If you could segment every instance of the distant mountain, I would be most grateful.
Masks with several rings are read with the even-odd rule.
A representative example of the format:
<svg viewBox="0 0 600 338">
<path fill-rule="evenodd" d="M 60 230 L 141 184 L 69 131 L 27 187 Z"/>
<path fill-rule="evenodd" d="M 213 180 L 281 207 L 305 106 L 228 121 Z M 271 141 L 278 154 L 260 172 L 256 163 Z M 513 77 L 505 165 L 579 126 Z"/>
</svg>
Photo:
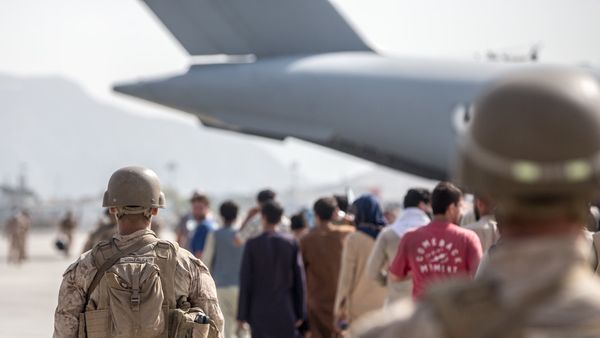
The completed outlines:
<svg viewBox="0 0 600 338">
<path fill-rule="evenodd" d="M 21 78 L 0 74 L 0 183 L 13 183 L 21 171 L 25 172 L 29 186 L 43 197 L 75 197 L 96 195 L 102 192 L 111 173 L 118 167 L 134 164 L 148 166 L 156 171 L 165 185 L 173 186 L 182 193 L 186 194 L 197 188 L 210 192 L 253 192 L 267 186 L 279 189 L 287 188 L 292 180 L 290 169 L 254 143 L 248 141 L 248 137 L 209 130 L 198 125 L 170 119 L 154 118 L 98 102 L 86 94 L 77 84 L 58 77 Z"/>
</svg>

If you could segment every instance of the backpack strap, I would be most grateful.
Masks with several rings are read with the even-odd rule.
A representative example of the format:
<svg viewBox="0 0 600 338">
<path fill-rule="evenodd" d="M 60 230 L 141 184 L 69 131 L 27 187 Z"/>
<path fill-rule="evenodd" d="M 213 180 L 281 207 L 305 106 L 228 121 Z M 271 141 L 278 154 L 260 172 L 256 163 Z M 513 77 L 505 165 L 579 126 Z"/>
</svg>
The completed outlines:
<svg viewBox="0 0 600 338">
<path fill-rule="evenodd" d="M 170 309 L 176 308 L 175 279 L 175 275 L 177 264 L 177 258 L 178 246 L 170 241 L 162 240 L 158 240 L 154 248 L 156 255 L 158 259 L 157 264 L 160 270 L 160 277 L 164 295 L 165 295 L 165 305 Z"/>
<path fill-rule="evenodd" d="M 98 285 L 104 274 L 107 270 L 111 267 L 120 259 L 142 248 L 147 245 L 151 244 L 157 241 L 156 237 L 150 236 L 143 236 L 139 241 L 135 243 L 123 250 L 119 250 L 113 255 L 104 261 L 104 262 L 98 269 L 86 293 L 86 299 L 85 306 L 87 307 L 92 293 Z M 116 246 L 113 241 L 112 245 Z"/>
</svg>

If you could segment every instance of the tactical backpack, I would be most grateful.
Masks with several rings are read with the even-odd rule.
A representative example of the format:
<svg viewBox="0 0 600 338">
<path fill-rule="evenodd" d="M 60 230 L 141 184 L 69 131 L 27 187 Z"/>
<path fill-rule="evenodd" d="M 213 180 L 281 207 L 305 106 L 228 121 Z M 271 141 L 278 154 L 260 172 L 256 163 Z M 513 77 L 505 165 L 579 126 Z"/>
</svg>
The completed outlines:
<svg viewBox="0 0 600 338">
<path fill-rule="evenodd" d="M 119 249 L 113 240 L 101 242 L 92 249 L 91 255 L 98 270 L 87 291 L 85 310 L 79 317 L 79 337 L 96 338 L 114 337 L 123 338 L 218 338 L 218 331 L 216 325 L 200 308 L 192 308 L 186 297 L 176 300 L 175 289 L 175 271 L 177 264 L 177 245 L 168 241 L 160 240 L 153 236 L 147 235 L 125 249 Z M 97 294 L 97 302 L 89 298 L 95 290 Z"/>
</svg>

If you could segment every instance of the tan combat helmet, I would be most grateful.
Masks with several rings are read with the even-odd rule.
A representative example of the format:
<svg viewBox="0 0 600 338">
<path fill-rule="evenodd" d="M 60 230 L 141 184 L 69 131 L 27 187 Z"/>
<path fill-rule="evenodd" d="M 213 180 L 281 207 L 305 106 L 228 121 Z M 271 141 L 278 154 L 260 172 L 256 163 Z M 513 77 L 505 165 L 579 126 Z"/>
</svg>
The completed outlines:
<svg viewBox="0 0 600 338">
<path fill-rule="evenodd" d="M 552 212 L 553 206 L 562 208 L 570 204 L 578 212 L 587 213 L 586 202 L 590 200 L 598 190 L 600 173 L 600 87 L 596 79 L 582 72 L 558 68 L 538 68 L 507 75 L 491 85 L 475 104 L 473 118 L 459 142 L 459 151 L 455 175 L 458 182 L 473 192 L 491 196 L 508 209 L 525 207 L 528 212 Z"/>
<path fill-rule="evenodd" d="M 161 190 L 159 179 L 155 172 L 147 168 L 135 166 L 130 166 L 119 169 L 113 173 L 109 181 L 107 189 L 104 194 L 103 207 L 112 208 L 118 208 L 117 216 L 120 217 L 125 214 L 138 214 L 143 213 L 149 217 L 151 208 L 165 208 L 165 198 Z"/>
</svg>

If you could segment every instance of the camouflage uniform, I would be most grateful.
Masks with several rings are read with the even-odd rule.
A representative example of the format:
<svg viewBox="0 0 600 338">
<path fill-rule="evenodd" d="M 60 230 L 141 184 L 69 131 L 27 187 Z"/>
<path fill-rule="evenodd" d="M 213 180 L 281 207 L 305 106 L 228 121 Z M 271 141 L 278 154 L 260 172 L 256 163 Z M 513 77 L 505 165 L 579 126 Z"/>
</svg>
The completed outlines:
<svg viewBox="0 0 600 338">
<path fill-rule="evenodd" d="M 79 322 L 78 317 L 84 310 L 85 305 L 86 291 L 94 277 L 97 269 L 94 265 L 91 252 L 86 252 L 73 264 L 69 266 L 64 274 L 59 293 L 59 302 L 55 312 L 54 333 L 54 338 L 78 337 Z M 175 271 L 175 297 L 186 296 L 193 307 L 200 307 L 214 321 L 222 336 L 223 328 L 223 317 L 218 304 L 215 284 L 205 265 L 186 250 L 179 248 L 178 253 L 178 264 Z M 136 242 L 143 236 L 149 235 L 156 236 L 151 230 L 141 230 L 128 235 L 115 235 L 114 237 L 117 247 L 121 248 L 126 247 Z M 90 297 L 90 303 L 98 303 L 98 294 L 95 290 Z"/>
<path fill-rule="evenodd" d="M 73 234 L 77 226 L 77 223 L 72 214 L 70 212 L 66 214 L 65 218 L 60 221 L 59 228 L 60 232 L 66 236 L 66 241 L 65 254 L 68 255 L 71 247 L 73 243 Z"/>
<path fill-rule="evenodd" d="M 359 323 L 353 336 L 363 338 L 396 338 L 402 331 L 402 337 L 434 338 L 455 337 L 448 332 L 459 332 L 460 338 L 481 337 L 506 337 L 583 338 L 600 337 L 600 323 L 597 319 L 600 315 L 600 282 L 589 269 L 589 246 L 579 239 L 567 240 L 563 238 L 553 238 L 543 240 L 537 239 L 506 243 L 498 247 L 490 255 L 489 260 L 478 278 L 481 282 L 497 285 L 496 293 L 502 306 L 496 310 L 504 315 L 495 316 L 474 306 L 474 314 L 463 306 L 456 308 L 457 316 L 461 316 L 463 323 L 458 322 L 445 324 L 435 306 L 430 302 L 424 302 L 416 307 L 416 311 L 412 312 L 413 304 L 407 302 L 399 304 L 383 313 L 372 316 Z M 535 304 L 530 303 L 523 306 L 522 301 L 538 290 L 554 283 L 558 283 L 558 288 L 545 295 Z M 507 327 L 514 328 L 523 329 L 521 336 L 507 331 Z M 459 328 L 448 329 L 453 325 Z M 506 325 L 508 319 L 510 325 Z"/>
<path fill-rule="evenodd" d="M 20 218 L 21 229 L 19 241 L 19 255 L 22 261 L 27 259 L 27 241 L 29 232 L 32 226 L 32 222 L 31 218 L 28 213 L 22 212 L 19 218 Z"/>
<path fill-rule="evenodd" d="M 9 243 L 8 262 L 20 263 L 26 259 L 26 241 L 29 230 L 31 226 L 31 221 L 29 217 L 21 213 L 19 213 L 9 219 L 6 224 L 5 230 Z"/>
</svg>

